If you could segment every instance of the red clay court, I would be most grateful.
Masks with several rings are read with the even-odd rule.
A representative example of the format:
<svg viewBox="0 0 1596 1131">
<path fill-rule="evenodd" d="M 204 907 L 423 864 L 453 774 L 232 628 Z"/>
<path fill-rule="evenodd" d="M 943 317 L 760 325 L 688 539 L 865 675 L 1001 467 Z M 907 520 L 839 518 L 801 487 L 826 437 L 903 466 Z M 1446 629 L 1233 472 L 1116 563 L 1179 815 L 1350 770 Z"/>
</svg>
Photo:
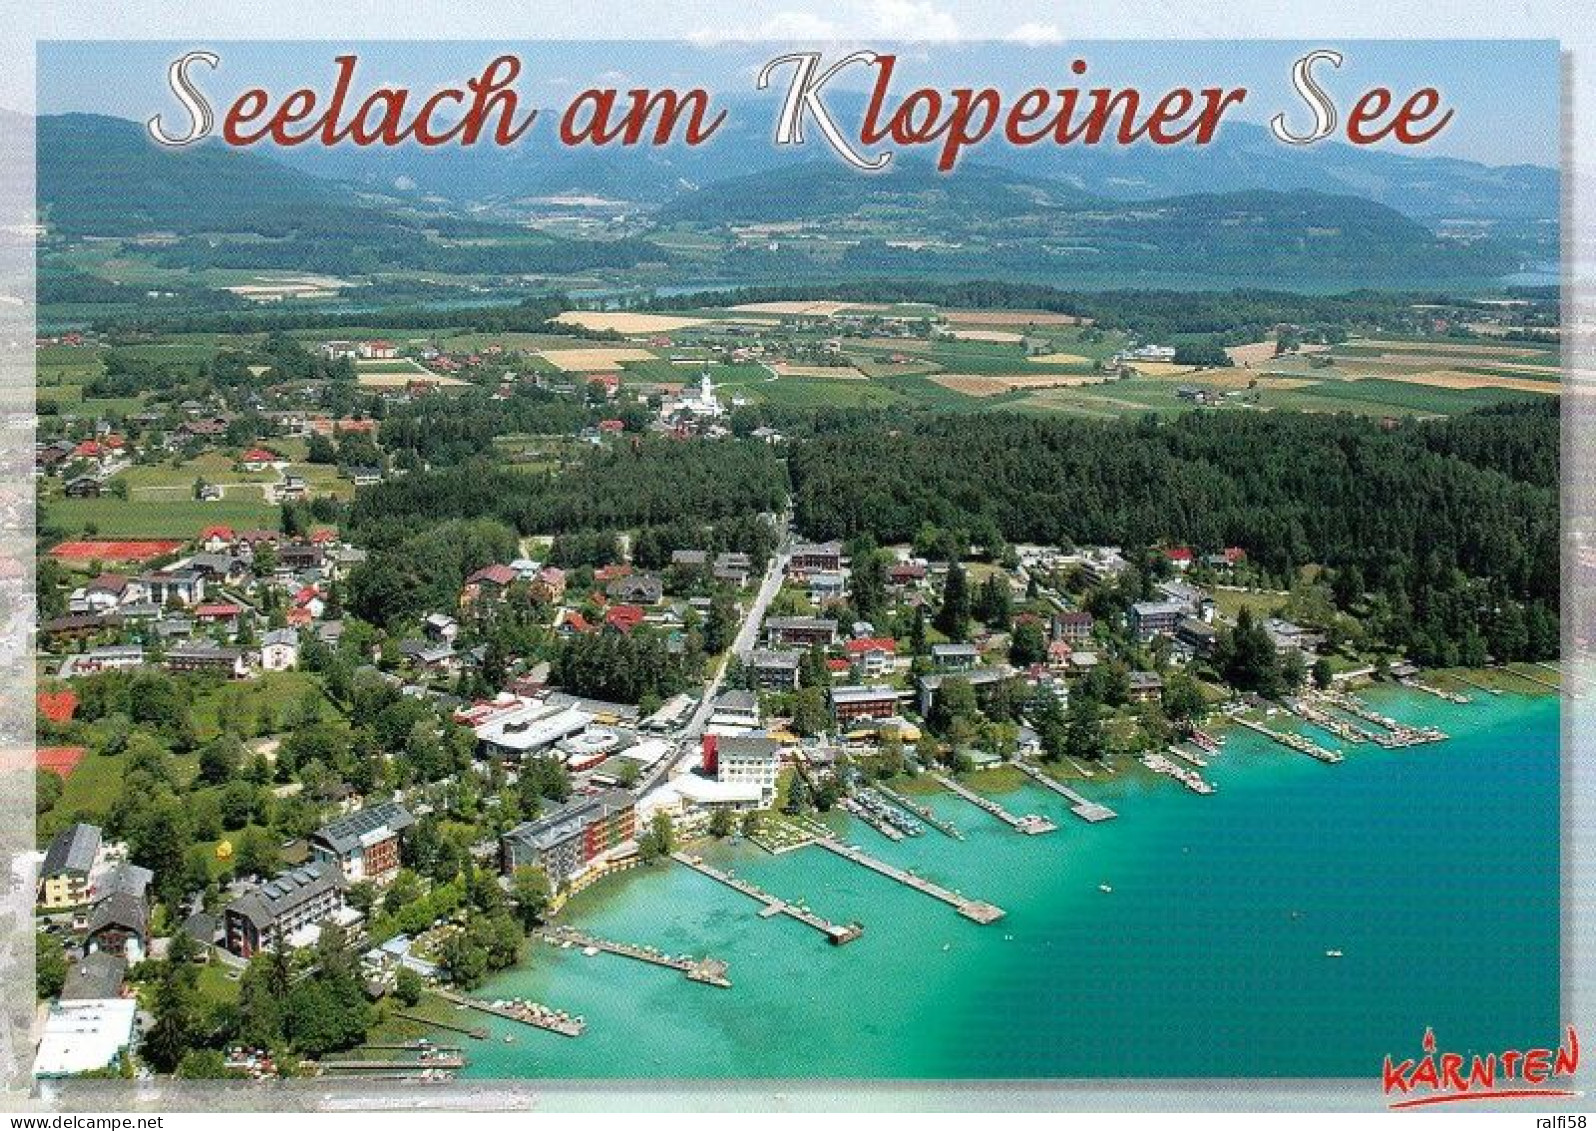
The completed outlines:
<svg viewBox="0 0 1596 1131">
<path fill-rule="evenodd" d="M 95 560 L 133 563 L 138 564 L 170 554 L 181 548 L 184 543 L 174 540 L 80 540 L 60 543 L 47 552 L 47 556 L 66 562 L 87 563 Z"/>
<path fill-rule="evenodd" d="M 36 764 L 39 769 L 55 773 L 64 780 L 68 778 L 88 752 L 85 746 L 47 746 L 38 748 L 36 752 Z"/>
<path fill-rule="evenodd" d="M 52 723 L 63 724 L 70 722 L 74 716 L 78 705 L 78 697 L 74 691 L 68 689 L 57 691 L 41 691 L 37 693 L 37 706 L 39 713 Z"/>
</svg>

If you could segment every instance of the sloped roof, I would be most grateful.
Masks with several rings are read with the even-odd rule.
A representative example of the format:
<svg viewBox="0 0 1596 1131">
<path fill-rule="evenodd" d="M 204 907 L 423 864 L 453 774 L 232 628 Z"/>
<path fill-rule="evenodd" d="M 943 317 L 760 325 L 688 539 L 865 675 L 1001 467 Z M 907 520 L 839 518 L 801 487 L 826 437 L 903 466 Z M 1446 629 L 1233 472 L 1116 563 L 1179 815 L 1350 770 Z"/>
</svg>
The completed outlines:
<svg viewBox="0 0 1596 1131">
<path fill-rule="evenodd" d="M 46 877 L 71 872 L 86 874 L 90 871 L 101 846 L 101 831 L 97 826 L 79 823 L 58 833 L 49 846 L 42 867 L 41 874 Z"/>
</svg>

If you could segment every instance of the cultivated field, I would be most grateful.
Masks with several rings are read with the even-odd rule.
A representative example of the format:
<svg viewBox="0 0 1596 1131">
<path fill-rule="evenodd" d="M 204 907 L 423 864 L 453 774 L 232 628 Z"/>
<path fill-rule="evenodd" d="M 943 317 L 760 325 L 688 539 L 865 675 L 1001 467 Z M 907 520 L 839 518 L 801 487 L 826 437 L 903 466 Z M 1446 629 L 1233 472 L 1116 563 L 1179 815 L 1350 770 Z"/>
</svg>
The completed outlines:
<svg viewBox="0 0 1596 1131">
<path fill-rule="evenodd" d="M 705 319 L 686 316 L 622 312 L 568 311 L 557 316 L 553 321 L 597 331 L 612 331 L 624 334 L 643 334 L 666 333 L 704 324 Z"/>
<path fill-rule="evenodd" d="M 929 380 L 943 387 L 969 396 L 986 397 L 999 395 L 1017 390 L 1069 387 L 1102 383 L 1107 379 L 1101 374 L 938 374 L 929 377 Z"/>
<path fill-rule="evenodd" d="M 865 379 L 865 375 L 853 366 L 816 366 L 777 362 L 768 367 L 781 378 L 791 378 L 796 377 L 851 381 Z"/>
<path fill-rule="evenodd" d="M 546 348 L 539 351 L 541 357 L 562 372 L 571 373 L 596 372 L 618 369 L 628 363 L 654 360 L 658 356 L 648 350 L 630 347 L 581 347 L 577 348 Z"/>
<path fill-rule="evenodd" d="M 980 329 L 955 329 L 948 332 L 950 336 L 958 340 L 974 341 L 1019 343 L 1024 341 L 1024 334 L 1012 331 Z"/>
<path fill-rule="evenodd" d="M 947 310 L 942 312 L 942 318 L 954 325 L 1005 326 L 1071 326 L 1088 324 L 1088 320 L 1082 320 L 1072 315 L 1042 311 L 1019 311 Z"/>
<path fill-rule="evenodd" d="M 758 302 L 735 305 L 728 308 L 733 311 L 760 314 L 768 314 L 780 316 L 800 316 L 807 315 L 819 317 L 828 317 L 849 309 L 851 304 L 834 301 L 776 301 L 774 302 Z"/>
</svg>

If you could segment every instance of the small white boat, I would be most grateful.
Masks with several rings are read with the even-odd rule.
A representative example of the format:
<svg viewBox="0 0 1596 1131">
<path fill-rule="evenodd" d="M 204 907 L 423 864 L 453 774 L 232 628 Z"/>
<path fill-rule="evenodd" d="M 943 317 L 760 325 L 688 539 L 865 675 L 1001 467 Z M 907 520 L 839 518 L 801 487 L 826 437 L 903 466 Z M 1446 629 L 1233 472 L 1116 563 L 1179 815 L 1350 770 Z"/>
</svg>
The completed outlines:
<svg viewBox="0 0 1596 1131">
<path fill-rule="evenodd" d="M 1099 891 L 1105 893 L 1112 893 L 1113 889 L 1109 884 L 1104 883 L 1099 885 Z"/>
<path fill-rule="evenodd" d="M 1325 951 L 1325 956 L 1329 958 L 1341 958 L 1344 956 L 1342 951 L 1338 949 L 1331 949 Z"/>
<path fill-rule="evenodd" d="M 592 957 L 600 953 L 598 948 L 593 946 L 588 946 L 582 949 L 583 956 Z"/>
</svg>

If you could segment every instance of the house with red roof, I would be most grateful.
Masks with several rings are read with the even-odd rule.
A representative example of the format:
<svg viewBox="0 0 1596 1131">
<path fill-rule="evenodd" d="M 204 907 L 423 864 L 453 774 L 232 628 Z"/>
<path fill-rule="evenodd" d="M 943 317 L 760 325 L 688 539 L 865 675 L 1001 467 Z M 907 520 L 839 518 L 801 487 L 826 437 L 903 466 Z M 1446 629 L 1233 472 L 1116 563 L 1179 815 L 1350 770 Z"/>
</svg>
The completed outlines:
<svg viewBox="0 0 1596 1131">
<path fill-rule="evenodd" d="M 1184 570 L 1189 568 L 1193 561 L 1193 553 L 1189 547 L 1185 546 L 1168 547 L 1164 552 L 1165 557 L 1177 570 Z"/>
<path fill-rule="evenodd" d="M 1206 565 L 1211 568 L 1223 570 L 1233 568 L 1247 561 L 1246 551 L 1240 547 L 1232 546 L 1223 548 L 1220 552 L 1207 555 L 1204 560 Z"/>
<path fill-rule="evenodd" d="M 596 630 L 580 611 L 562 609 L 557 618 L 556 633 L 564 639 L 568 639 L 575 635 L 586 635 Z"/>
<path fill-rule="evenodd" d="M 628 635 L 637 627 L 644 622 L 645 612 L 640 606 L 626 604 L 617 604 L 606 610 L 604 617 L 606 625 Z"/>
<path fill-rule="evenodd" d="M 507 565 L 497 563 L 480 568 L 467 578 L 462 589 L 461 604 L 468 605 L 481 600 L 501 600 L 517 577 L 516 572 Z"/>
<path fill-rule="evenodd" d="M 320 618 L 325 610 L 325 600 L 319 589 L 313 585 L 307 585 L 300 588 L 295 594 L 293 600 L 296 608 L 305 610 L 313 618 Z"/>
<path fill-rule="evenodd" d="M 566 575 L 562 569 L 552 566 L 546 566 L 539 570 L 530 585 L 530 593 L 535 599 L 552 604 L 563 599 L 566 586 Z"/>
<path fill-rule="evenodd" d="M 205 528 L 201 531 L 198 540 L 199 544 L 205 551 L 213 553 L 219 552 L 231 546 L 236 539 L 235 531 L 229 526 L 223 525 L 212 525 Z"/>
<path fill-rule="evenodd" d="M 235 628 L 243 609 L 238 604 L 217 602 L 199 604 L 194 608 L 193 615 L 197 621 L 208 624 L 221 624 Z"/>
<path fill-rule="evenodd" d="M 888 567 L 887 576 L 889 585 L 896 587 L 910 587 L 922 584 L 927 579 L 927 566 L 922 562 L 896 562 Z"/>
<path fill-rule="evenodd" d="M 262 447 L 257 447 L 245 451 L 240 458 L 240 463 L 244 470 L 252 472 L 257 472 L 269 469 L 282 458 L 277 453 Z"/>
<path fill-rule="evenodd" d="M 876 678 L 891 670 L 896 660 L 896 641 L 888 637 L 869 637 L 847 640 L 843 648 L 851 666 L 857 666 L 863 677 Z"/>
<path fill-rule="evenodd" d="M 594 578 L 597 583 L 604 584 L 627 577 L 634 571 L 631 565 L 621 563 L 604 566 L 594 571 Z"/>
<path fill-rule="evenodd" d="M 599 431 L 604 434 L 614 435 L 624 432 L 625 428 L 624 422 L 618 419 L 606 419 L 600 421 L 598 425 Z"/>
</svg>

